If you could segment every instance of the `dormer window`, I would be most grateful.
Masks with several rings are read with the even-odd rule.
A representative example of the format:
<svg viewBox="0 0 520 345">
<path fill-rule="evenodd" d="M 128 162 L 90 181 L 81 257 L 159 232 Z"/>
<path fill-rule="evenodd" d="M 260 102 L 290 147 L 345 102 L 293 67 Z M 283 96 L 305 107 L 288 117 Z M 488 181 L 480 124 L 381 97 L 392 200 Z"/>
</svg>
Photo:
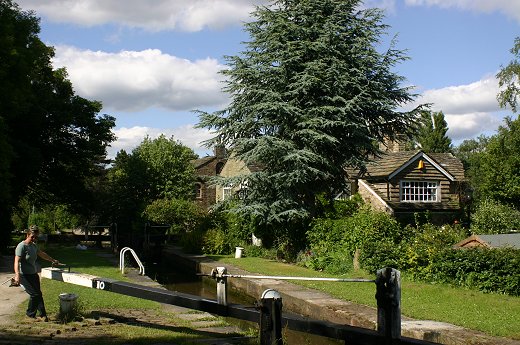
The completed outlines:
<svg viewBox="0 0 520 345">
<path fill-rule="evenodd" d="M 414 203 L 425 202 L 438 202 L 440 199 L 440 190 L 438 181 L 420 181 L 404 180 L 400 182 L 400 198 L 401 202 L 410 202 Z"/>
</svg>

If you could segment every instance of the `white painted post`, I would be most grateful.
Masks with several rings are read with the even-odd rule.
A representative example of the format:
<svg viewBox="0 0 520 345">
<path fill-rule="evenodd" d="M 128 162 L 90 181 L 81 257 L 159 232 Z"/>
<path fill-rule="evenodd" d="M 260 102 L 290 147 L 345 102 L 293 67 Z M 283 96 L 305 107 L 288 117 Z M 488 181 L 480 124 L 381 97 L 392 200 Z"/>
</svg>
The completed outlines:
<svg viewBox="0 0 520 345">
<path fill-rule="evenodd" d="M 216 270 L 217 293 L 217 300 L 218 304 L 223 305 L 227 305 L 227 276 L 226 278 L 227 271 L 226 267 L 217 267 Z"/>
</svg>

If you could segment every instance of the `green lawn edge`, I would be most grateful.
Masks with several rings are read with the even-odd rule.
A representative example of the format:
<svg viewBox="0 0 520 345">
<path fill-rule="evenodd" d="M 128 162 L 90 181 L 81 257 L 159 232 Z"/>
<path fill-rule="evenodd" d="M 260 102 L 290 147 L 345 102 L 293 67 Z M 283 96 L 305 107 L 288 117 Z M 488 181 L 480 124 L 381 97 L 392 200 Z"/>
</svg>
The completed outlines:
<svg viewBox="0 0 520 345">
<path fill-rule="evenodd" d="M 54 322 L 48 323 L 34 323 L 31 327 L 31 333 L 51 333 L 57 329 L 62 329 L 62 325 L 56 324 L 60 306 L 59 295 L 63 293 L 72 293 L 78 296 L 77 303 L 82 314 L 88 317 L 91 311 L 124 310 L 148 310 L 166 320 L 171 325 L 170 329 L 163 330 L 152 327 L 142 327 L 118 323 L 111 325 L 105 329 L 111 334 L 110 339 L 110 344 L 145 344 L 167 342 L 182 345 L 195 344 L 199 340 L 208 337 L 200 332 L 191 329 L 185 320 L 176 318 L 174 314 L 163 311 L 160 303 L 139 298 L 58 281 L 42 278 L 41 283 L 47 313 Z M 69 266 L 72 272 L 83 273 L 123 281 L 130 281 L 127 277 L 121 273 L 114 261 L 109 259 L 110 250 L 105 249 L 97 249 L 79 250 L 74 247 L 52 245 L 42 248 L 50 255 Z M 22 303 L 14 316 L 20 324 L 24 324 L 25 310 L 28 303 Z M 108 340 L 104 338 L 87 340 L 87 344 L 106 344 Z M 40 261 L 42 267 L 49 267 L 48 262 Z M 75 321 L 69 323 L 70 328 L 75 326 Z"/>
<path fill-rule="evenodd" d="M 497 294 L 490 294 L 468 289 L 454 287 L 442 284 L 432 284 L 416 282 L 407 279 L 406 273 L 402 272 L 402 288 L 401 309 L 403 315 L 415 319 L 440 321 L 483 332 L 489 335 L 520 339 L 520 297 Z M 245 257 L 237 259 L 231 256 L 208 256 L 219 263 L 232 265 L 249 272 L 266 275 L 286 276 L 329 277 L 354 278 L 376 278 L 363 272 L 357 272 L 339 276 L 334 276 L 295 265 L 281 262 L 254 257 Z M 337 298 L 368 306 L 376 307 L 375 292 L 375 285 L 364 283 L 318 282 L 313 281 L 289 281 L 293 283 L 325 292 Z"/>
</svg>

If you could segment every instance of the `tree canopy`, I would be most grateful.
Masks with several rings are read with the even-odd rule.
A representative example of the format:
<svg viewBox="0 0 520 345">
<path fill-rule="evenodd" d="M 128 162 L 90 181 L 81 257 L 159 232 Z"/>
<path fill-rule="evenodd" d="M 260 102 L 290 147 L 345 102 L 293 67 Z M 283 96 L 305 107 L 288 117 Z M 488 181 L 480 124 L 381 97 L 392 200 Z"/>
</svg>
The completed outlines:
<svg viewBox="0 0 520 345">
<path fill-rule="evenodd" d="M 144 138 L 140 145 L 129 154 L 124 151 L 118 152 L 113 165 L 108 174 L 110 190 L 110 211 L 113 216 L 110 222 L 117 222 L 123 229 L 125 224 L 128 229 L 137 228 L 146 221 L 145 209 L 157 199 L 167 203 L 167 200 L 191 200 L 193 196 L 195 179 L 194 168 L 190 161 L 197 157 L 191 149 L 183 145 L 172 137 L 168 139 L 163 134 L 154 140 L 149 137 Z M 166 218 L 157 216 L 157 219 L 148 219 L 153 221 Z M 148 212 L 155 217 L 158 212 Z M 161 204 L 157 201 L 155 205 Z"/>
<path fill-rule="evenodd" d="M 499 82 L 499 87 L 503 88 L 497 96 L 500 107 L 504 108 L 509 105 L 514 113 L 517 111 L 517 107 L 520 96 L 520 37 L 516 37 L 513 48 L 510 50 L 514 57 L 514 59 L 506 66 L 501 68 L 501 69 L 497 75 Z"/>
<path fill-rule="evenodd" d="M 520 211 L 520 118 L 518 114 L 515 120 L 509 117 L 505 118 L 505 125 L 499 127 L 497 134 L 489 138 L 486 150 L 481 159 L 479 192 L 483 198 L 487 197 L 513 206 Z"/>
<path fill-rule="evenodd" d="M 334 191 L 343 190 L 345 183 L 344 167 L 349 166 L 362 167 L 367 158 L 378 152 L 377 142 L 407 132 L 421 107 L 408 112 L 400 112 L 395 110 L 416 98 L 407 87 L 401 86 L 405 78 L 391 71 L 394 66 L 407 58 L 403 51 L 396 49 L 394 39 L 386 51 L 381 53 L 381 39 L 388 26 L 382 23 L 383 13 L 377 9 L 359 9 L 362 2 L 355 0 L 277 0 L 264 7 L 257 7 L 253 14 L 254 21 L 244 24 L 250 38 L 240 55 L 226 57 L 228 68 L 221 72 L 228 78 L 224 90 L 232 97 L 229 106 L 213 113 L 199 112 L 200 121 L 198 126 L 213 129 L 217 135 L 206 143 L 209 147 L 220 143 L 228 147 L 232 155 L 248 163 L 263 167 L 253 174 L 219 182 L 226 185 L 239 185 L 245 179 L 248 190 L 235 210 L 253 217 L 260 223 L 274 224 L 305 220 L 316 213 L 316 196 L 323 193 L 330 196 Z"/>
<path fill-rule="evenodd" d="M 115 123 L 115 118 L 107 115 L 99 115 L 102 106 L 99 102 L 87 100 L 76 95 L 64 69 L 53 69 L 51 61 L 54 55 L 53 48 L 45 45 L 39 38 L 39 20 L 33 13 L 20 10 L 16 4 L 9 0 L 0 0 L 0 86 L 0 151 L 2 155 L 0 159 L 0 176 L 3 191 L 0 195 L 2 232 L 6 232 L 11 228 L 9 219 L 13 208 L 22 196 L 32 192 L 32 199 L 43 196 L 80 206 L 88 192 L 85 181 L 92 176 L 100 173 L 100 168 L 105 162 L 106 148 L 115 138 L 111 130 Z"/>
<path fill-rule="evenodd" d="M 452 151 L 452 144 L 451 140 L 447 135 L 448 128 L 447 123 L 445 120 L 443 112 L 439 112 L 423 111 L 421 115 L 421 124 L 418 129 L 416 137 L 417 142 L 419 143 L 423 151 L 430 153 L 444 153 Z"/>
</svg>

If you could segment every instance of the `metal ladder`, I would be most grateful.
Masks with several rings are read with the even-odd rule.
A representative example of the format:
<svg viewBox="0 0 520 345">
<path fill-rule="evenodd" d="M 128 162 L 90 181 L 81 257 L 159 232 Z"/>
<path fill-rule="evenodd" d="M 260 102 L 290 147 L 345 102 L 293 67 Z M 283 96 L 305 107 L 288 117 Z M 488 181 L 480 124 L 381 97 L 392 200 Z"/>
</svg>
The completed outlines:
<svg viewBox="0 0 520 345">
<path fill-rule="evenodd" d="M 144 266 L 133 249 L 129 247 L 125 247 L 121 249 L 120 253 L 119 264 L 119 268 L 124 275 L 125 265 L 125 255 L 128 250 L 133 256 L 139 267 L 139 274 L 141 275 L 145 275 L 145 270 Z"/>
</svg>

